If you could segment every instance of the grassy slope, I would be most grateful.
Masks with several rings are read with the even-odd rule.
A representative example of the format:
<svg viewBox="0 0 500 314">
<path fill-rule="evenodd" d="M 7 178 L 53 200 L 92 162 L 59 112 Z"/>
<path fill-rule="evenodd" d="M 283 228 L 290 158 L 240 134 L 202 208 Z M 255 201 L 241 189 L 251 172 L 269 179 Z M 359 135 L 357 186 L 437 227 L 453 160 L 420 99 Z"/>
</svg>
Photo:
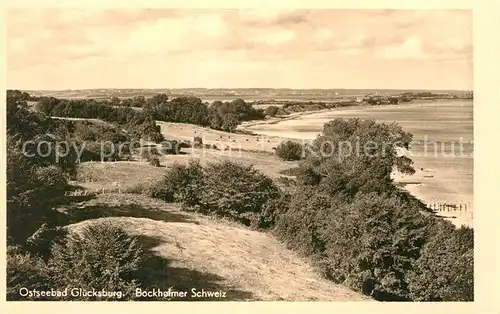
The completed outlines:
<svg viewBox="0 0 500 314">
<path fill-rule="evenodd" d="M 230 222 L 212 219 L 192 213 L 180 212 L 178 206 L 169 204 L 140 195 L 128 194 L 107 193 L 87 202 L 78 209 L 80 218 L 70 228 L 75 228 L 90 223 L 96 219 L 108 219 L 122 225 L 133 234 L 146 238 L 150 250 L 158 261 L 154 275 L 158 286 L 167 289 L 173 285 L 178 290 L 195 288 L 228 291 L 228 298 L 232 300 L 321 300 L 325 301 L 356 300 L 369 300 L 369 299 L 342 286 L 324 279 L 305 261 L 282 245 L 277 239 L 267 234 L 249 230 L 243 226 Z M 89 162 L 79 165 L 78 184 L 90 189 L 104 187 L 107 191 L 119 189 L 112 182 L 120 182 L 122 192 L 137 185 L 150 183 L 160 179 L 166 169 L 150 166 L 145 162 L 137 161 L 125 162 Z M 166 166 L 175 162 L 186 162 L 195 157 L 203 163 L 223 159 L 229 159 L 251 164 L 268 175 L 274 177 L 280 176 L 279 171 L 295 166 L 294 162 L 282 162 L 277 157 L 258 153 L 194 149 L 183 149 L 188 153 L 183 155 L 169 155 L 161 157 L 161 163 Z M 235 135 L 222 132 L 212 131 L 229 137 Z M 178 128 L 181 132 L 179 124 L 168 124 Z M 238 135 L 241 137 L 256 138 L 248 135 Z M 181 133 L 174 133 L 180 140 Z M 170 132 L 166 137 L 174 138 Z"/>
<path fill-rule="evenodd" d="M 235 223 L 191 213 L 181 212 L 177 204 L 169 204 L 140 195 L 122 194 L 103 194 L 72 210 L 72 216 L 77 217 L 69 228 L 74 230 L 98 220 L 106 219 L 121 225 L 132 234 L 140 236 L 143 241 L 148 244 L 148 250 L 155 261 L 152 265 L 150 275 L 154 280 L 156 286 L 165 289 L 173 287 L 177 290 L 188 290 L 192 288 L 227 291 L 227 300 L 320 300 L 324 301 L 365 300 L 369 299 L 342 286 L 321 278 L 309 264 L 293 252 L 287 249 L 273 237 L 267 234 L 249 230 Z"/>
<path fill-rule="evenodd" d="M 281 141 L 282 139 L 278 137 L 267 137 L 243 134 L 225 132 L 194 125 L 182 123 L 176 123 L 157 121 L 157 125 L 161 126 L 161 131 L 167 139 L 180 140 L 193 140 L 193 137 L 197 136 L 202 138 L 204 144 L 214 144 L 220 148 L 225 146 L 229 146 L 233 148 L 241 148 L 249 150 L 256 150 L 272 152 L 272 148 L 277 146 Z"/>
<path fill-rule="evenodd" d="M 197 159 L 203 164 L 225 159 L 242 163 L 255 165 L 254 167 L 270 177 L 275 178 L 282 176 L 279 172 L 296 166 L 298 162 L 286 162 L 282 161 L 275 156 L 270 156 L 258 153 L 235 151 L 224 151 L 208 149 L 196 149 L 186 148 L 182 150 L 186 154 L 176 155 L 165 155 L 160 157 L 160 162 L 163 167 L 158 168 L 150 165 L 145 161 L 130 161 L 108 162 L 103 163 L 99 162 L 87 162 L 83 163 L 78 166 L 78 184 L 88 189 L 118 189 L 112 185 L 115 181 L 120 184 L 122 190 L 140 185 L 149 184 L 161 179 L 168 166 L 174 163 L 186 163 L 193 159 Z"/>
</svg>

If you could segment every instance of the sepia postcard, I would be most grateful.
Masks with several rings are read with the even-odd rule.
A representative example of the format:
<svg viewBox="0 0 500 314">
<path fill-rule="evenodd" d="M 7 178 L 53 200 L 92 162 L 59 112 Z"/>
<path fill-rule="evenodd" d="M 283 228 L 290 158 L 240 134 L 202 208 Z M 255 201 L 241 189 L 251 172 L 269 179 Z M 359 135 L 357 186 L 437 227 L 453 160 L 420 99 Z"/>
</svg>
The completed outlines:
<svg viewBox="0 0 500 314">
<path fill-rule="evenodd" d="M 342 310 L 383 311 L 392 303 L 427 312 L 419 305 L 454 305 L 457 311 L 478 312 L 477 304 L 491 297 L 479 297 L 478 279 L 492 279 L 478 273 L 480 254 L 476 229 L 484 230 L 476 218 L 488 203 L 477 201 L 475 148 L 478 105 L 484 98 L 477 98 L 475 9 L 471 6 L 430 7 L 374 6 L 378 2 L 358 1 L 351 6 L 319 2 L 237 7 L 237 3 L 171 4 L 104 5 L 94 2 L 65 5 L 10 5 L 4 9 L 4 106 L 5 212 L 5 303 L 40 309 L 46 304 L 71 310 L 91 304 L 100 312 L 102 302 L 139 309 L 154 304 L 161 312 L 176 304 L 217 312 L 217 305 L 232 303 L 236 312 L 266 300 L 270 311 L 282 311 L 295 302 L 308 301 L 309 306 L 346 306 Z"/>
</svg>

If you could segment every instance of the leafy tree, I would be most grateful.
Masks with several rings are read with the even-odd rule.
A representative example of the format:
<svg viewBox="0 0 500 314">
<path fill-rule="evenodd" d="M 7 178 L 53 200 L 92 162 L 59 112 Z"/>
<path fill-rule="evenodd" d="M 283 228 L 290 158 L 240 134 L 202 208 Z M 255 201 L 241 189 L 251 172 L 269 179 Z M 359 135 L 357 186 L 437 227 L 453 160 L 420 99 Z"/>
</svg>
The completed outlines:
<svg viewBox="0 0 500 314">
<path fill-rule="evenodd" d="M 287 161 L 300 160 L 302 157 L 304 151 L 302 146 L 299 142 L 288 140 L 290 141 L 282 142 L 276 147 L 275 154 L 282 159 Z"/>
<path fill-rule="evenodd" d="M 110 104 L 113 106 L 120 106 L 121 104 L 121 102 L 119 98 L 115 96 L 116 97 L 112 97 L 110 101 Z"/>
<path fill-rule="evenodd" d="M 279 107 L 275 106 L 268 106 L 266 110 L 266 114 L 271 117 L 273 117 L 277 115 L 279 111 Z"/>
<path fill-rule="evenodd" d="M 163 104 L 167 104 L 168 100 L 168 96 L 166 94 L 162 93 L 155 95 L 149 100 L 149 103 L 154 106 L 155 106 Z"/>
<path fill-rule="evenodd" d="M 316 185 L 332 194 L 342 193 L 351 197 L 360 192 L 377 192 L 382 193 L 395 188 L 392 182 L 391 174 L 393 167 L 406 174 L 413 174 L 415 171 L 412 166 L 413 161 L 405 156 L 400 156 L 398 150 L 403 149 L 408 149 L 413 135 L 402 130 L 398 124 L 378 124 L 371 120 L 356 119 L 335 119 L 325 124 L 322 133 L 305 150 L 306 158 L 300 165 L 302 175 L 298 176 L 299 182 Z"/>
<path fill-rule="evenodd" d="M 392 104 L 398 104 L 399 102 L 399 98 L 394 97 L 390 97 L 389 99 L 389 103 Z"/>
<path fill-rule="evenodd" d="M 226 131 L 227 132 L 233 132 L 236 128 L 238 125 L 238 121 L 236 116 L 232 114 L 228 114 L 223 117 L 222 126 L 221 125 L 222 130 Z"/>
<path fill-rule="evenodd" d="M 142 107 L 146 104 L 146 100 L 144 96 L 136 96 L 133 98 L 133 102 L 132 102 L 134 107 Z"/>
</svg>

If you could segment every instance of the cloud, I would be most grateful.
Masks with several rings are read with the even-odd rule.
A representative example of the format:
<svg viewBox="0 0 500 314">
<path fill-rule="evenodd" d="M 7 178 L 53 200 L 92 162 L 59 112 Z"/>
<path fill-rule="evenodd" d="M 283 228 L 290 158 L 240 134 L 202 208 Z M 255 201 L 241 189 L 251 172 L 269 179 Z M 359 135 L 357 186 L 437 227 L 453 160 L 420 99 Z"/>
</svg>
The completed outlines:
<svg viewBox="0 0 500 314">
<path fill-rule="evenodd" d="M 97 72 L 104 68 L 121 72 L 134 68 L 136 72 L 144 73 L 161 69 L 171 72 L 183 66 L 202 67 L 211 73 L 216 65 L 249 72 L 252 64 L 260 69 L 267 67 L 286 68 L 291 64 L 297 64 L 294 69 L 321 67 L 326 62 L 352 62 L 352 68 L 364 64 L 382 64 L 393 61 L 410 60 L 422 62 L 430 62 L 451 60 L 464 63 L 472 63 L 472 16 L 470 11 L 400 10 L 293 10 L 276 9 L 244 10 L 174 10 L 170 9 L 88 10 L 48 9 L 15 9 L 7 12 L 7 59 L 9 71 L 29 71 L 34 68 L 53 68 L 56 64 L 60 73 L 86 65 L 88 69 L 94 65 Z"/>
<path fill-rule="evenodd" d="M 403 42 L 399 44 L 390 45 L 379 49 L 376 52 L 376 54 L 384 58 L 395 59 L 422 59 L 427 58 L 427 56 L 423 49 L 422 40 L 419 36 L 415 35 L 410 37 Z"/>
<path fill-rule="evenodd" d="M 283 29 L 281 30 L 272 31 L 263 35 L 250 39 L 254 42 L 267 44 L 273 46 L 278 46 L 287 43 L 291 41 L 295 38 L 295 33 L 293 30 Z"/>
<path fill-rule="evenodd" d="M 306 22 L 308 21 L 307 17 L 310 11 L 308 10 L 279 9 L 278 9 L 252 9 L 248 10 L 238 10 L 235 15 L 229 15 L 228 18 L 233 21 L 235 20 L 247 26 L 267 27 L 272 26 L 280 26 L 295 25 Z"/>
</svg>

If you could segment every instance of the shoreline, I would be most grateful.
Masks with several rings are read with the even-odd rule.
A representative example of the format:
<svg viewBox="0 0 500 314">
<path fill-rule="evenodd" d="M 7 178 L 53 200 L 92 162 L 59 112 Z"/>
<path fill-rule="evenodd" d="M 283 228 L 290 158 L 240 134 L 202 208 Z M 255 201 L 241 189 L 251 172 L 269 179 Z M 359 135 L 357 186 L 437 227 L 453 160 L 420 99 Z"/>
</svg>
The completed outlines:
<svg viewBox="0 0 500 314">
<path fill-rule="evenodd" d="M 465 202 L 469 204 L 467 212 L 455 210 L 445 211 L 432 211 L 434 215 L 438 216 L 450 221 L 458 228 L 462 225 L 466 225 L 473 228 L 473 197 L 469 201 L 467 196 L 459 202 L 459 200 L 453 201 L 456 197 L 455 195 L 450 195 L 445 194 L 437 199 L 435 195 L 426 195 L 428 188 L 422 185 L 428 185 L 426 177 L 427 171 L 431 171 L 435 172 L 436 170 L 423 165 L 424 170 L 419 166 L 415 175 L 409 177 L 405 176 L 397 175 L 393 178 L 396 183 L 405 183 L 405 181 L 419 181 L 417 185 L 406 184 L 402 187 L 413 196 L 429 206 L 436 203 L 449 203 L 445 200 L 448 196 L 451 198 L 450 203 L 460 203 Z M 277 117 L 266 120 L 258 121 L 254 121 L 240 125 L 239 129 L 250 132 L 256 135 L 270 136 L 269 132 L 263 131 L 255 130 L 258 126 L 263 125 L 276 124 L 282 122 L 301 118 L 301 117 L 344 110 L 345 111 L 355 111 L 365 109 L 392 108 L 403 108 L 409 106 L 415 106 L 431 104 L 437 104 L 442 101 L 448 101 L 440 99 L 438 100 L 420 100 L 405 104 L 391 105 L 389 104 L 377 106 L 364 105 L 339 107 L 335 108 L 295 113 L 285 116 Z M 285 138 L 302 140 L 304 137 L 299 137 L 291 131 Z M 451 99 L 450 101 L 464 101 L 461 99 Z M 433 185 L 440 181 L 430 183 Z M 322 133 L 319 130 L 318 134 Z M 442 178 L 437 179 L 442 181 Z"/>
<path fill-rule="evenodd" d="M 311 115 L 327 112 L 333 112 L 343 110 L 357 110 L 367 108 L 373 109 L 378 108 L 382 109 L 385 108 L 397 108 L 410 106 L 415 105 L 423 105 L 427 104 L 438 103 L 441 101 L 463 101 L 469 99 L 450 99 L 444 98 L 442 99 L 420 99 L 414 100 L 408 103 L 401 104 L 386 104 L 373 106 L 368 104 L 363 105 L 359 105 L 343 106 L 333 108 L 316 110 L 296 112 L 283 116 L 278 116 L 263 120 L 252 121 L 244 122 L 239 125 L 237 129 L 253 132 L 258 135 L 266 135 L 264 134 L 260 134 L 248 129 L 250 127 L 261 125 L 275 124 L 280 122 L 294 119 L 294 118 Z"/>
</svg>

